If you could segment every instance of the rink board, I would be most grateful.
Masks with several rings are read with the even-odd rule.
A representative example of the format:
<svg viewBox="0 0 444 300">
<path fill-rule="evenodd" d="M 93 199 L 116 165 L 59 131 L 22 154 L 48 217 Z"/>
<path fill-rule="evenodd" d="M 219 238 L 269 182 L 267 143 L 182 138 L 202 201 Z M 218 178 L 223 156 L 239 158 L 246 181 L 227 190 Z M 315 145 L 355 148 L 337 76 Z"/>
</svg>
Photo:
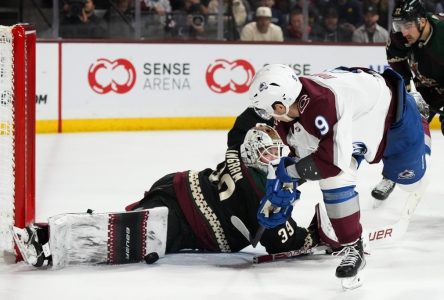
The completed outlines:
<svg viewBox="0 0 444 300">
<path fill-rule="evenodd" d="M 257 70 L 269 63 L 282 63 L 291 66 L 298 75 L 308 75 L 338 66 L 361 66 L 381 71 L 386 67 L 385 49 L 382 45 L 364 46 L 344 46 L 269 44 L 165 44 L 140 43 L 38 43 L 37 60 L 37 132 L 68 132 L 91 131 L 204 129 L 226 129 L 231 127 L 235 117 L 249 105 L 247 95 L 248 87 Z"/>
</svg>

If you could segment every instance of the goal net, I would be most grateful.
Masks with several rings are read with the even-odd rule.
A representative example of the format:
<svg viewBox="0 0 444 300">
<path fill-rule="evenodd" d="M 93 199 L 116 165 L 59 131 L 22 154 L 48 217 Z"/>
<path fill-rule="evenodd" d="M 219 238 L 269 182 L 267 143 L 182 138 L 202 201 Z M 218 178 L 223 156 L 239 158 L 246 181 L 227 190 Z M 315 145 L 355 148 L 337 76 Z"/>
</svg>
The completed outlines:
<svg viewBox="0 0 444 300">
<path fill-rule="evenodd" d="M 35 209 L 35 48 L 36 36 L 35 29 L 29 24 L 20 24 L 10 27 L 0 26 L 0 257 L 4 256 L 5 252 L 14 253 L 14 246 L 10 226 L 22 227 L 34 221 Z"/>
</svg>

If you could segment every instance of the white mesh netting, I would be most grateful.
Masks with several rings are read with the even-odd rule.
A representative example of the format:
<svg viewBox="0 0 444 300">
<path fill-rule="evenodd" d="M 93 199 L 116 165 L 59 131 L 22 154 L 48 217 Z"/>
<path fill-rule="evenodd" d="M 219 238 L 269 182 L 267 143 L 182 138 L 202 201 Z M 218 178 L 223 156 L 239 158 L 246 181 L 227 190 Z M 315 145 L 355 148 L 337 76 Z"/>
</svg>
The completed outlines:
<svg viewBox="0 0 444 300">
<path fill-rule="evenodd" d="M 14 93 L 13 70 L 13 48 L 12 27 L 0 26 L 0 257 L 5 251 L 13 251 L 13 239 L 8 227 L 14 224 L 14 130 L 14 114 L 13 97 Z"/>
</svg>

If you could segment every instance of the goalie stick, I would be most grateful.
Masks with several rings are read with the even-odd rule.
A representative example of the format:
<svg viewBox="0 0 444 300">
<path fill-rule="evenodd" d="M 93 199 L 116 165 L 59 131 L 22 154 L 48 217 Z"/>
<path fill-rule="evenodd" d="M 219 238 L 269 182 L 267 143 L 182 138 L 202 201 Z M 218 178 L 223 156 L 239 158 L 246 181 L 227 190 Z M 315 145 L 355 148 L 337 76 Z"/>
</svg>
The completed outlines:
<svg viewBox="0 0 444 300">
<path fill-rule="evenodd" d="M 280 260 L 285 260 L 290 258 L 294 258 L 302 256 L 316 254 L 320 253 L 324 253 L 327 248 L 326 246 L 319 246 L 314 248 L 304 249 L 292 250 L 290 251 L 282 252 L 271 254 L 257 255 L 253 257 L 253 263 L 257 264 L 275 261 Z"/>
<path fill-rule="evenodd" d="M 261 224 L 257 231 L 254 238 L 251 242 L 252 246 L 255 248 L 259 242 L 265 230 L 265 227 L 262 225 Z"/>
<path fill-rule="evenodd" d="M 249 230 L 245 225 L 237 216 L 233 215 L 232 215 L 230 219 L 231 222 L 234 227 L 251 243 L 252 243 L 253 239 L 254 239 L 251 234 Z"/>
<path fill-rule="evenodd" d="M 254 248 L 256 247 L 261 238 L 264 231 L 265 231 L 265 227 L 261 225 L 258 229 L 254 237 L 252 235 L 249 230 L 241 220 L 236 216 L 232 215 L 230 219 L 231 222 L 234 227 L 249 241 Z"/>
</svg>

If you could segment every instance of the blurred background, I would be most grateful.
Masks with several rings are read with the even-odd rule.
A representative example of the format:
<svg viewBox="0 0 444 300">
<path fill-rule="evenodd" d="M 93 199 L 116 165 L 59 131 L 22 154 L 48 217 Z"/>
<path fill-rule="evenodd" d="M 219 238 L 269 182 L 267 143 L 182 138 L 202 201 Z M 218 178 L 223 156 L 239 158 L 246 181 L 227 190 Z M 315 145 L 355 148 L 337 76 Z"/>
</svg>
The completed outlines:
<svg viewBox="0 0 444 300">
<path fill-rule="evenodd" d="M 20 22 L 28 22 L 36 25 L 38 37 L 48 39 L 62 38 L 67 39 L 75 38 L 102 39 L 181 40 L 203 40 L 236 41 L 243 40 L 242 31 L 249 23 L 262 18 L 255 15 L 258 7 L 268 7 L 271 11 L 271 23 L 282 29 L 284 41 L 325 42 L 361 42 L 353 38 L 353 32 L 361 26 L 376 23 L 386 30 L 390 30 L 390 13 L 393 7 L 393 0 L 13 0 L 0 0 L 0 18 L 2 25 L 10 25 Z M 427 10 L 436 13 L 443 12 L 443 0 L 425 0 Z M 377 39 L 373 42 L 386 42 Z"/>
<path fill-rule="evenodd" d="M 311 75 L 329 68 L 341 66 L 361 66 L 381 72 L 388 67 L 385 48 L 389 35 L 394 0 L 0 0 L 0 23 L 5 26 L 23 22 L 34 24 L 37 32 L 36 73 L 37 133 L 123 130 L 230 129 L 236 117 L 250 104 L 246 93 L 256 71 L 268 63 L 280 63 L 289 65 L 297 75 Z M 442 13 L 444 0 L 426 0 L 427 11 Z M 437 119 L 431 122 L 431 128 L 440 128 Z"/>
</svg>

